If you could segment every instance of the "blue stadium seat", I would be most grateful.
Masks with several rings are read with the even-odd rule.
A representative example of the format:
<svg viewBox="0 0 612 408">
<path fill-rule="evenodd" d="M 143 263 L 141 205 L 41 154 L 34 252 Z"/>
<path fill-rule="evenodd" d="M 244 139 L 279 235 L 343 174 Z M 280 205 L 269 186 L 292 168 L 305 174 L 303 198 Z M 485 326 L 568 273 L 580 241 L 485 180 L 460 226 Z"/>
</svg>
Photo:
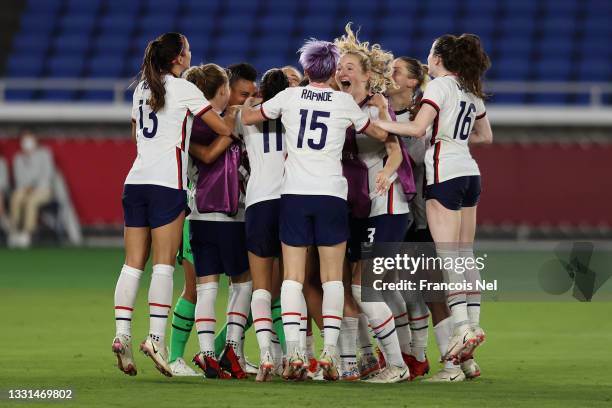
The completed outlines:
<svg viewBox="0 0 612 408">
<path fill-rule="evenodd" d="M 59 27 L 61 32 L 66 33 L 71 33 L 83 35 L 89 35 L 93 30 L 95 26 L 95 15 L 64 15 L 59 21 Z"/>
<path fill-rule="evenodd" d="M 330 15 L 324 14 L 322 15 L 307 15 L 299 21 L 302 32 L 301 37 L 302 38 L 314 37 L 320 39 L 331 39 L 331 32 L 343 33 L 343 26 L 339 27 L 336 27 L 335 18 Z"/>
<path fill-rule="evenodd" d="M 543 0 L 543 7 L 548 16 L 562 15 L 571 16 L 576 14 L 578 7 L 578 0 Z"/>
<path fill-rule="evenodd" d="M 252 63 L 256 68 L 260 78 L 268 69 L 275 68 L 281 68 L 281 67 L 289 64 L 292 65 L 297 65 L 297 61 L 288 59 L 285 57 L 276 55 L 278 56 L 271 56 L 259 57 L 254 59 Z"/>
<path fill-rule="evenodd" d="M 124 58 L 120 56 L 97 56 L 88 60 L 87 65 L 87 76 L 95 78 L 115 78 L 120 77 L 123 71 L 123 67 L 125 62 Z"/>
<path fill-rule="evenodd" d="M 503 36 L 497 43 L 496 41 L 496 46 L 501 55 L 509 57 L 518 57 L 527 58 L 533 48 L 533 43 L 530 36 Z"/>
<path fill-rule="evenodd" d="M 138 19 L 138 24 L 140 28 L 140 33 L 143 34 L 147 33 L 152 35 L 154 37 L 158 36 L 166 32 L 175 31 L 175 15 L 165 14 L 157 14 L 153 15 L 147 15 L 142 17 Z"/>
<path fill-rule="evenodd" d="M 290 35 L 295 27 L 295 22 L 293 18 L 288 18 L 283 15 L 269 15 L 264 17 L 260 22 L 260 30 L 265 33 L 274 33 L 277 35 Z"/>
<path fill-rule="evenodd" d="M 550 58 L 538 60 L 535 64 L 535 73 L 536 79 L 545 81 L 549 80 L 554 81 L 566 81 L 570 79 L 569 77 L 573 62 L 566 58 L 560 57 L 554 59 Z"/>
<path fill-rule="evenodd" d="M 488 16 L 492 18 L 493 14 L 499 9 L 500 3 L 499 1 L 492 1 L 470 0 L 462 0 L 461 5 L 466 12 L 466 17 L 479 16 L 485 18 Z"/>
<path fill-rule="evenodd" d="M 316 0 L 312 1 L 308 1 L 306 4 L 306 15 L 327 15 L 334 16 L 338 9 L 341 2 L 334 1 L 322 0 Z"/>
<path fill-rule="evenodd" d="M 155 0 L 147 0 L 145 3 L 145 13 L 148 14 L 158 15 L 161 14 L 176 15 L 180 5 L 180 1 Z"/>
<path fill-rule="evenodd" d="M 119 15 L 136 16 L 142 7 L 142 1 L 138 0 L 132 0 L 128 1 L 124 0 L 105 0 L 105 8 L 106 12 L 110 15 Z"/>
<path fill-rule="evenodd" d="M 100 0 L 89 0 L 85 1 L 79 0 L 67 0 L 66 14 L 81 15 L 88 14 L 92 15 L 98 12 L 101 7 L 102 1 Z"/>
<path fill-rule="evenodd" d="M 253 17 L 261 7 L 261 2 L 258 0 L 251 0 L 247 1 L 239 0 L 225 0 L 225 8 L 230 14 L 238 14 L 249 15 Z"/>
<path fill-rule="evenodd" d="M 563 105 L 567 104 L 568 100 L 568 95 L 561 93 L 541 93 L 532 95 L 527 99 L 538 104 L 553 105 Z"/>
<path fill-rule="evenodd" d="M 434 38 L 447 33 L 455 33 L 457 20 L 455 17 L 450 15 L 446 16 L 440 16 L 436 15 L 431 17 L 426 17 L 421 20 L 417 20 L 418 25 L 419 25 L 424 36 Z"/>
<path fill-rule="evenodd" d="M 248 40 L 248 36 L 246 33 L 238 32 L 230 32 L 220 36 L 215 39 L 214 47 L 215 47 L 217 51 L 226 52 L 236 54 L 241 54 L 245 58 L 247 57 L 246 53 L 250 50 L 251 46 Z"/>
<path fill-rule="evenodd" d="M 12 102 L 22 102 L 31 101 L 34 99 L 35 91 L 29 90 L 25 90 L 7 89 L 5 92 L 5 100 Z"/>
<path fill-rule="evenodd" d="M 530 71 L 530 61 L 525 58 L 504 58 L 494 62 L 493 68 L 497 74 L 497 78 L 504 80 L 524 80 L 528 78 Z"/>
<path fill-rule="evenodd" d="M 220 33 L 240 32 L 250 34 L 253 29 L 255 25 L 255 21 L 252 16 L 248 15 L 240 14 L 234 14 L 224 17 L 220 22 Z M 241 29 L 237 30 L 238 26 Z"/>
<path fill-rule="evenodd" d="M 49 17 L 60 9 L 63 3 L 63 0 L 29 0 L 25 10 L 25 14 L 36 14 L 45 15 Z"/>
<path fill-rule="evenodd" d="M 264 55 L 268 56 L 275 55 L 285 55 L 292 50 L 293 42 L 291 38 L 286 35 L 282 35 L 270 34 L 259 37 L 255 42 L 255 48 L 258 52 L 258 55 Z M 297 51 L 297 49 L 293 51 Z"/>
<path fill-rule="evenodd" d="M 400 15 L 410 15 L 414 14 L 417 7 L 415 3 L 402 0 L 381 0 L 381 6 L 387 16 Z"/>
<path fill-rule="evenodd" d="M 423 2 L 422 5 L 425 11 L 425 15 L 430 18 L 436 16 L 456 16 L 457 11 L 459 7 L 459 2 L 455 0 L 437 0 L 434 2 Z"/>
<path fill-rule="evenodd" d="M 536 14 L 535 13 L 540 3 L 530 0 L 502 0 L 502 8 L 505 12 L 508 17 L 512 16 L 515 17 L 523 16 L 532 14 Z"/>
<path fill-rule="evenodd" d="M 179 18 L 178 23 L 177 29 L 181 32 L 185 34 L 189 39 L 189 34 L 192 35 L 196 34 L 199 35 L 209 34 L 213 30 L 215 23 L 215 16 L 211 14 L 210 15 L 196 16 L 191 16 L 191 15 Z"/>
<path fill-rule="evenodd" d="M 566 34 L 572 35 L 576 30 L 576 20 L 575 16 L 563 16 L 565 17 L 546 18 L 540 26 L 542 31 L 547 34 L 551 35 L 560 34 Z"/>
<path fill-rule="evenodd" d="M 67 78 L 73 78 L 80 77 L 83 70 L 84 60 L 81 56 L 65 56 L 62 55 L 56 56 L 50 58 L 48 65 L 50 77 Z"/>
<path fill-rule="evenodd" d="M 25 35 L 35 33 L 42 36 L 47 35 L 52 31 L 56 23 L 56 19 L 51 18 L 47 15 L 29 14 L 23 14 L 21 19 L 20 26 L 20 31 L 19 35 Z"/>
<path fill-rule="evenodd" d="M 9 77 L 18 78 L 33 78 L 38 77 L 41 75 L 43 67 L 43 60 L 42 56 L 36 56 L 31 54 L 21 55 L 15 54 L 10 57 L 9 58 L 6 72 Z"/>
<path fill-rule="evenodd" d="M 200 0 L 184 0 L 181 2 L 185 8 L 187 16 L 195 17 L 199 16 L 204 17 L 210 16 L 214 16 L 223 3 L 223 0 L 207 0 L 205 3 Z"/>
<path fill-rule="evenodd" d="M 540 39 L 538 46 L 539 55 L 543 58 L 554 56 L 564 56 L 569 57 L 574 48 L 573 37 L 568 35 L 554 34 L 550 34 Z"/>
<path fill-rule="evenodd" d="M 53 46 L 56 53 L 65 54 L 78 54 L 82 58 L 84 53 L 86 52 L 89 46 L 89 40 L 88 36 L 84 35 L 78 35 L 68 34 L 54 37 Z"/>
<path fill-rule="evenodd" d="M 599 81 L 603 82 L 607 81 L 612 82 L 612 68 L 610 64 L 609 60 L 596 61 L 584 60 L 579 61 L 578 75 L 578 79 L 582 81 L 592 81 L 596 82 Z"/>
<path fill-rule="evenodd" d="M 125 56 L 131 44 L 131 40 L 128 35 L 120 34 L 111 34 L 107 35 L 98 35 L 93 41 L 93 55 L 98 56 L 107 56 L 112 55 Z"/>
<path fill-rule="evenodd" d="M 49 46 L 49 42 L 46 37 L 41 40 L 41 37 L 39 33 L 28 33 L 26 34 L 18 35 L 13 38 L 13 43 L 12 48 L 13 52 L 20 53 L 26 52 L 31 53 L 42 54 L 48 50 Z"/>
<path fill-rule="evenodd" d="M 100 21 L 100 28 L 102 35 L 115 34 L 125 33 L 126 34 L 132 32 L 136 24 L 136 20 L 128 16 L 124 16 L 106 15 Z"/>
<path fill-rule="evenodd" d="M 499 94 L 493 94 L 491 98 L 488 102 L 497 104 L 520 105 L 525 103 L 525 95 L 521 93 L 501 93 Z"/>
</svg>

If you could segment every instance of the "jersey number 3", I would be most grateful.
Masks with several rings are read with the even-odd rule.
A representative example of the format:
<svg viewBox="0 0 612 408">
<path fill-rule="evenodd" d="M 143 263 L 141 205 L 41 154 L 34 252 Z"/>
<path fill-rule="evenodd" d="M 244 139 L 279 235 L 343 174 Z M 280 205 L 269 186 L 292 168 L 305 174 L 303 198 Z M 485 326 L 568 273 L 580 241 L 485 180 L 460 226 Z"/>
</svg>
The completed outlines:
<svg viewBox="0 0 612 408">
<path fill-rule="evenodd" d="M 330 112 L 314 110 L 313 109 L 309 128 L 312 132 L 320 129 L 321 133 L 319 141 L 315 143 L 314 138 L 309 138 L 307 141 L 309 147 L 316 150 L 320 150 L 324 148 L 328 131 L 328 127 L 325 123 L 319 122 L 319 118 L 330 118 Z M 301 119 L 297 145 L 298 149 L 303 147 L 303 143 L 309 111 L 305 109 L 300 109 L 300 115 Z"/>
<path fill-rule="evenodd" d="M 144 127 L 144 122 L 143 115 L 144 117 L 143 106 L 143 100 L 139 100 L 139 111 L 140 115 L 139 122 L 139 128 L 142 132 L 143 136 L 147 138 L 153 138 L 157 131 L 158 123 L 158 119 L 155 112 L 151 110 L 147 116 L 152 120 L 152 127 Z"/>
<path fill-rule="evenodd" d="M 466 112 L 466 102 L 461 100 L 460 105 L 460 112 L 457 118 L 454 130 L 454 134 L 453 138 L 456 139 L 458 135 L 461 140 L 465 140 L 468 138 L 472 128 L 473 120 L 473 114 L 476 110 L 475 105 L 471 102 Z"/>
</svg>

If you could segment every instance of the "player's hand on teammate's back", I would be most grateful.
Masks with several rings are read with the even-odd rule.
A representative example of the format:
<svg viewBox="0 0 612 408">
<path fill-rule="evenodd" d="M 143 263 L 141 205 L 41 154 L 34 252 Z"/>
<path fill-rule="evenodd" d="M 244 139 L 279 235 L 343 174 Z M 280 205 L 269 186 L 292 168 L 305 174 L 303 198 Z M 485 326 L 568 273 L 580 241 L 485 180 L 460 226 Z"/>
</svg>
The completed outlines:
<svg viewBox="0 0 612 408">
<path fill-rule="evenodd" d="M 388 109 L 388 101 L 382 94 L 378 93 L 372 96 L 367 103 L 368 103 L 369 106 L 374 106 L 379 108 L 379 110 L 383 111 L 387 111 Z"/>
</svg>

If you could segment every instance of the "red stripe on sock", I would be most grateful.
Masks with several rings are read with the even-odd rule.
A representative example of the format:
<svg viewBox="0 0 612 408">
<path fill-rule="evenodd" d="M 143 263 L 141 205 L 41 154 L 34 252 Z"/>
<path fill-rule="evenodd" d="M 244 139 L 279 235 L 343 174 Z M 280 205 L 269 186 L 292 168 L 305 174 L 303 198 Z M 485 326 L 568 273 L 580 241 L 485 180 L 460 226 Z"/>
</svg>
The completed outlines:
<svg viewBox="0 0 612 408">
<path fill-rule="evenodd" d="M 133 308 L 128 307 L 124 306 L 115 306 L 114 309 L 117 310 L 124 310 L 133 311 Z"/>
<path fill-rule="evenodd" d="M 281 316 L 287 316 L 291 315 L 300 316 L 301 318 L 301 313 L 291 312 L 284 312 L 286 313 L 282 313 Z"/>
<path fill-rule="evenodd" d="M 404 313 L 398 316 L 395 316 L 395 319 L 399 319 L 405 316 L 407 316 L 408 313 L 406 313 L 408 312 Z"/>
<path fill-rule="evenodd" d="M 308 320 L 308 318 L 303 316 L 302 315 L 301 320 L 305 321 L 303 320 Z"/>
<path fill-rule="evenodd" d="M 374 330 L 374 331 L 382 327 L 388 323 L 392 318 L 393 320 L 393 315 L 391 315 L 387 320 L 378 326 L 377 327 L 373 327 L 372 330 Z"/>
<path fill-rule="evenodd" d="M 234 315 L 235 315 L 245 318 L 243 319 L 247 319 L 249 317 L 241 313 L 237 312 L 229 312 L 228 311 L 227 316 Z"/>
<path fill-rule="evenodd" d="M 429 316 L 429 314 L 425 314 L 427 315 L 422 316 L 412 319 L 409 320 L 412 322 L 420 320 L 427 319 Z"/>
<path fill-rule="evenodd" d="M 199 318 L 201 319 L 196 319 L 195 323 L 202 322 L 213 322 L 213 323 L 217 321 L 215 319 L 205 318 Z"/>
<path fill-rule="evenodd" d="M 253 321 L 253 323 L 257 323 L 261 321 L 265 321 L 272 322 L 272 319 L 268 318 L 258 318 Z"/>
<path fill-rule="evenodd" d="M 149 306 L 160 307 L 171 308 L 171 305 L 168 305 L 156 303 L 149 303 Z"/>
<path fill-rule="evenodd" d="M 330 315 L 323 315 L 322 317 L 323 319 L 328 318 L 333 319 L 342 320 L 342 317 Z"/>
</svg>

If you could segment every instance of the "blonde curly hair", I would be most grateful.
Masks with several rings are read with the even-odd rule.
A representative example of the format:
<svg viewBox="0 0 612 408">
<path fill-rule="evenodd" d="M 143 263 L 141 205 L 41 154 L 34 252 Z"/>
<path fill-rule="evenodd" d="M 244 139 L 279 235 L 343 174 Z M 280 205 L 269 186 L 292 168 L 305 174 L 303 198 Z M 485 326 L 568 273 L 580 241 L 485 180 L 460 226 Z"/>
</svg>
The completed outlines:
<svg viewBox="0 0 612 408">
<path fill-rule="evenodd" d="M 383 50 L 379 44 L 373 44 L 370 46 L 369 42 L 360 42 L 357 37 L 358 30 L 356 34 L 351 28 L 352 22 L 348 22 L 345 27 L 346 34 L 341 37 L 334 40 L 335 44 L 343 55 L 348 54 L 354 55 L 359 58 L 363 71 L 370 74 L 370 78 L 367 85 L 368 90 L 373 93 L 383 93 L 389 88 L 395 88 L 396 86 L 392 78 L 393 69 L 392 64 L 394 57 L 392 53 Z"/>
</svg>

